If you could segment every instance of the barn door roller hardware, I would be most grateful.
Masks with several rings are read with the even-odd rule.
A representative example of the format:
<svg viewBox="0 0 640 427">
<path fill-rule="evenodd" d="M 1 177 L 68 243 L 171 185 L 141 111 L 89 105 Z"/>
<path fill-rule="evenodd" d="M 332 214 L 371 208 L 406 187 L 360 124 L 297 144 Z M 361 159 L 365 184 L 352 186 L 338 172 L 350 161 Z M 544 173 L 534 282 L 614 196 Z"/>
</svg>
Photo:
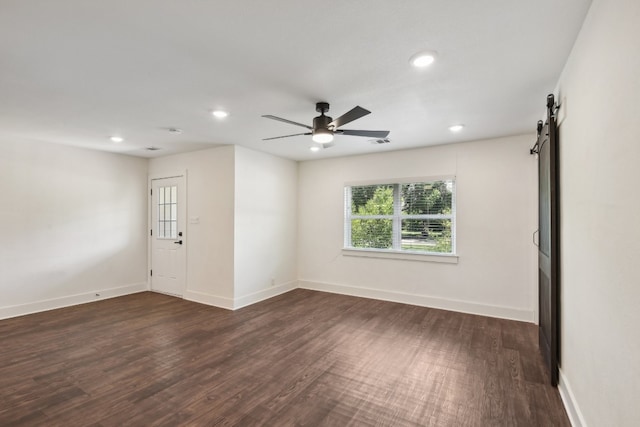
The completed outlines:
<svg viewBox="0 0 640 427">
<path fill-rule="evenodd" d="M 549 119 L 553 117 L 555 119 L 558 111 L 561 105 L 555 103 L 555 99 L 553 94 L 549 94 L 547 97 L 547 120 L 545 124 L 541 119 L 537 123 L 537 137 L 536 141 L 534 145 L 530 150 L 530 155 L 539 154 L 542 148 L 542 145 L 540 145 L 541 135 L 544 128 L 547 133 L 549 128 L 545 129 L 545 125 L 549 124 Z M 543 144 L 546 139 L 542 138 Z"/>
</svg>

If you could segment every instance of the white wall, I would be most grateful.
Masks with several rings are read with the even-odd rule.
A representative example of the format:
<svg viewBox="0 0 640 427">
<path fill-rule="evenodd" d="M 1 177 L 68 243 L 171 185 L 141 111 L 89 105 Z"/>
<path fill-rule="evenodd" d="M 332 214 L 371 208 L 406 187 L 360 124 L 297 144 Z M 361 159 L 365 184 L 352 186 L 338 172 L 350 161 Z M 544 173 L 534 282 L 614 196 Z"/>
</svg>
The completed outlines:
<svg viewBox="0 0 640 427">
<path fill-rule="evenodd" d="M 195 224 L 188 223 L 184 239 L 187 252 L 187 283 L 184 298 L 222 307 L 233 308 L 234 286 L 233 254 L 234 250 L 234 174 L 235 150 L 234 146 L 225 146 L 204 150 L 151 159 L 149 163 L 149 176 L 155 178 L 180 174 L 187 172 L 187 217 L 199 217 L 199 223 Z"/>
<path fill-rule="evenodd" d="M 297 163 L 292 161 L 237 146 L 235 154 L 235 213 L 234 217 L 235 235 L 234 255 L 235 279 L 234 295 L 236 308 L 295 288 L 297 276 Z"/>
<path fill-rule="evenodd" d="M 0 247 L 0 318 L 13 316 L 144 290 L 147 286 L 146 261 L 147 254 L 146 239 L 147 208 L 146 199 L 147 162 L 143 159 L 80 149 L 45 143 L 1 141 L 0 146 L 0 233 L 2 240 Z"/>
<path fill-rule="evenodd" d="M 561 392 L 576 423 L 592 426 L 637 426 L 640 421 L 640 286 L 638 263 L 640 256 L 640 192 L 637 187 L 640 181 L 640 2 L 636 0 L 594 1 L 559 82 L 560 120 L 561 224 Z"/>
<path fill-rule="evenodd" d="M 537 177 L 536 162 L 528 153 L 535 138 L 533 134 L 522 136 L 377 154 L 304 162 L 299 164 L 298 212 L 299 276 L 301 287 L 351 294 L 529 321 L 535 321 L 537 308 L 536 279 L 536 249 L 532 244 L 532 233 L 537 227 Z M 343 255 L 343 188 L 346 182 L 375 180 L 390 181 L 396 178 L 442 176 L 455 174 L 457 191 L 457 250 L 459 262 L 454 264 L 354 257 Z"/>
</svg>

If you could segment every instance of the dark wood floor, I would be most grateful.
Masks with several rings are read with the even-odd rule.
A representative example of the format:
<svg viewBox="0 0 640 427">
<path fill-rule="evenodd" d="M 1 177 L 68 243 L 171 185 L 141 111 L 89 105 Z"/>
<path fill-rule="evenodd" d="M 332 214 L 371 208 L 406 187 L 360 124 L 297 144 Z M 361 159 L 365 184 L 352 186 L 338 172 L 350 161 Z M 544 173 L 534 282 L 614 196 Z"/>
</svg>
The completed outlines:
<svg viewBox="0 0 640 427">
<path fill-rule="evenodd" d="M 537 348 L 537 331 L 534 325 L 445 311 L 304 290 L 299 290 L 232 312 L 149 292 L 0 321 L 0 426 L 145 426 L 149 425 L 326 426 L 569 426 L 558 392 L 548 384 Z"/>
</svg>

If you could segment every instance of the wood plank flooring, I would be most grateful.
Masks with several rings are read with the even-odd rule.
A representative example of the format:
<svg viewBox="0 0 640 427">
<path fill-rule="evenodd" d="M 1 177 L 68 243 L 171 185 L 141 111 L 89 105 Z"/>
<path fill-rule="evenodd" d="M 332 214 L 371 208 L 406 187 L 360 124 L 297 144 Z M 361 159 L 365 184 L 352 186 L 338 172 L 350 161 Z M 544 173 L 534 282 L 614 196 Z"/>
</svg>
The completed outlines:
<svg viewBox="0 0 640 427">
<path fill-rule="evenodd" d="M 537 328 L 530 324 L 306 290 L 296 290 L 255 305 L 232 312 L 149 292 L 0 321 L 0 426 L 357 426 L 569 426 L 558 392 L 548 384 L 537 346 Z"/>
</svg>

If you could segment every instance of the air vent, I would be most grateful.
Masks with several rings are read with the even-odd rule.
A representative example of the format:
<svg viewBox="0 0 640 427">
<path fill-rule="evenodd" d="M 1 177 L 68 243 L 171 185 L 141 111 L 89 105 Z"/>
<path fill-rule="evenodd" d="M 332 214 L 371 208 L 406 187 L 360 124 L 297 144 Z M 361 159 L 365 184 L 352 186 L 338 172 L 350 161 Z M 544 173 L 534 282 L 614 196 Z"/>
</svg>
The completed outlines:
<svg viewBox="0 0 640 427">
<path fill-rule="evenodd" d="M 382 139 L 374 139 L 368 140 L 373 144 L 386 144 L 391 142 L 389 138 L 384 138 Z"/>
</svg>

